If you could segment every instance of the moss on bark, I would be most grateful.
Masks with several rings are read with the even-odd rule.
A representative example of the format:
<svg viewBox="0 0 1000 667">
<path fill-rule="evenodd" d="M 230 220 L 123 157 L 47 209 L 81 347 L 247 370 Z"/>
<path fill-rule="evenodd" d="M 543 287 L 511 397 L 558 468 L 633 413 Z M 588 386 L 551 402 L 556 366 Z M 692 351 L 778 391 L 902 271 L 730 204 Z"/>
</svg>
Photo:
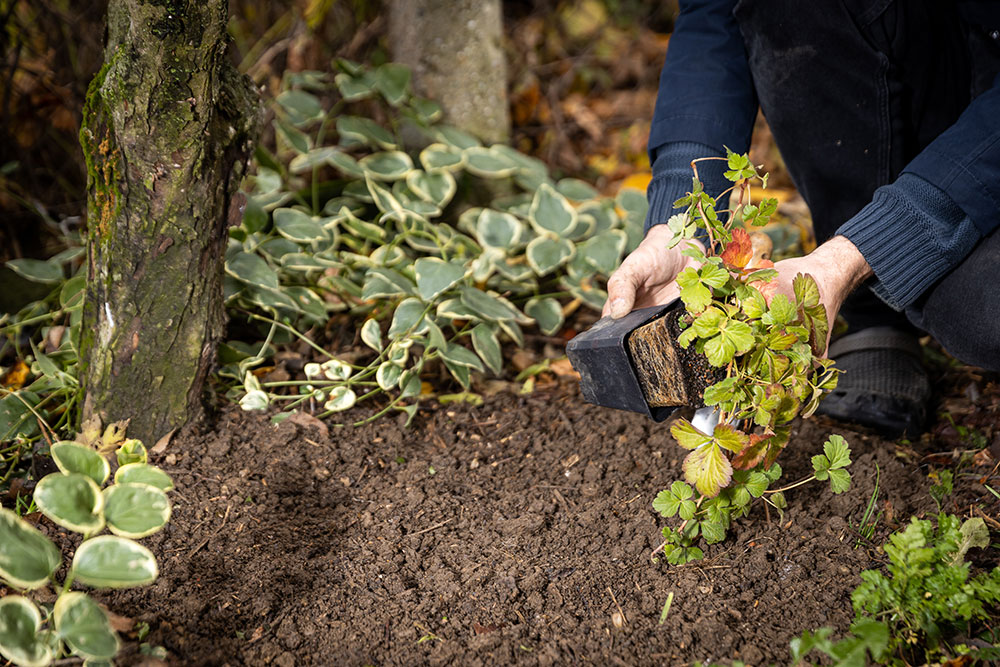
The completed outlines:
<svg viewBox="0 0 1000 667">
<path fill-rule="evenodd" d="M 88 279 L 81 338 L 81 380 L 85 394 L 83 418 L 96 413 L 106 420 L 131 419 L 130 435 L 150 441 L 197 415 L 204 381 L 214 361 L 214 353 L 223 328 L 222 278 L 230 202 L 240 182 L 260 116 L 258 96 L 250 81 L 236 72 L 226 60 L 226 0 L 112 0 L 109 5 L 106 63 L 90 86 L 80 138 L 88 168 Z"/>
</svg>

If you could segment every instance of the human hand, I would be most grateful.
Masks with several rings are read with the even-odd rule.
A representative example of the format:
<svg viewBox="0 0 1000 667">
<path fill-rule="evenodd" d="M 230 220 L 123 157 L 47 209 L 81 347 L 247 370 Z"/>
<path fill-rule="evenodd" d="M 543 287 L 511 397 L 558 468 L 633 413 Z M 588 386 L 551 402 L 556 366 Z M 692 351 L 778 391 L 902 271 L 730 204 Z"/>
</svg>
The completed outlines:
<svg viewBox="0 0 1000 667">
<path fill-rule="evenodd" d="M 770 282 L 756 285 L 769 303 L 775 294 L 784 294 L 794 302 L 793 280 L 797 274 L 810 274 L 816 282 L 820 293 L 820 302 L 825 306 L 828 322 L 827 345 L 834 320 L 843 302 L 850 293 L 873 273 L 869 265 L 855 245 L 844 236 L 836 236 L 818 247 L 806 256 L 779 261 L 774 266 L 779 275 Z"/>
<path fill-rule="evenodd" d="M 698 262 L 682 253 L 685 248 L 693 246 L 704 252 L 704 245 L 695 240 L 683 241 L 673 248 L 667 248 L 673 234 L 665 223 L 651 228 L 637 248 L 625 258 L 621 265 L 610 277 L 608 283 L 608 295 L 601 316 L 611 315 L 614 319 L 621 318 L 634 309 L 668 303 L 679 296 L 679 289 L 675 282 L 676 276 L 688 266 L 697 266 Z"/>
</svg>

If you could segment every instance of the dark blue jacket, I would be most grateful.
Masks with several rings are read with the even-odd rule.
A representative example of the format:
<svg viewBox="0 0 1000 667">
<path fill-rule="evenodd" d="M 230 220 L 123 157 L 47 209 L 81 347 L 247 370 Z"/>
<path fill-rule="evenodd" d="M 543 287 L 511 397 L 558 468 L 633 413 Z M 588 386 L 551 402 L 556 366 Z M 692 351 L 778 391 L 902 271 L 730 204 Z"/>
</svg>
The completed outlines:
<svg viewBox="0 0 1000 667">
<path fill-rule="evenodd" d="M 991 88 L 974 99 L 953 126 L 941 134 L 907 165 L 896 182 L 878 189 L 872 202 L 837 231 L 856 244 L 877 275 L 876 293 L 898 310 L 911 304 L 933 283 L 961 261 L 980 239 L 1000 226 L 1000 76 Z M 648 193 L 650 205 L 647 227 L 665 222 L 672 213 L 672 202 L 690 189 L 690 159 L 721 153 L 723 145 L 739 152 L 748 150 L 757 104 L 741 33 L 732 13 L 736 0 L 683 0 L 662 73 L 649 142 L 653 176 Z M 966 2 L 967 18 L 1000 27 L 1000 3 Z M 728 185 L 706 181 L 707 192 L 722 192 Z"/>
</svg>

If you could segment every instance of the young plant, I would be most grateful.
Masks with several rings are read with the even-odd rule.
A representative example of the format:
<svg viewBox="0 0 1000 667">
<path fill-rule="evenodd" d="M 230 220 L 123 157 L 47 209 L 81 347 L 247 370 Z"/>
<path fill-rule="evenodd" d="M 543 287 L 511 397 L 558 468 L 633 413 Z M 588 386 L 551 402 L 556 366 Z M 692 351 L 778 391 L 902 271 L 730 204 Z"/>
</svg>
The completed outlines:
<svg viewBox="0 0 1000 667">
<path fill-rule="evenodd" d="M 790 643 L 794 665 L 803 664 L 810 651 L 817 650 L 845 664 L 864 665 L 866 650 L 880 664 L 898 665 L 939 663 L 964 664 L 1000 658 L 1000 650 L 981 641 L 977 650 L 962 644 L 952 645 L 953 637 L 971 631 L 970 623 L 988 621 L 1000 602 L 1000 567 L 971 577 L 965 555 L 970 548 L 989 546 L 989 533 L 982 518 L 972 518 L 962 522 L 958 517 L 941 513 L 937 518 L 937 528 L 930 521 L 913 518 L 906 528 L 893 534 L 884 548 L 889 558 L 888 576 L 877 569 L 861 572 L 862 583 L 851 595 L 856 618 L 849 635 L 837 642 L 830 641 L 830 628 L 805 633 Z M 969 656 L 969 661 L 956 660 L 961 655 Z"/>
<path fill-rule="evenodd" d="M 111 428 L 97 439 L 98 448 L 75 442 L 56 442 L 50 449 L 59 471 L 41 479 L 34 490 L 34 503 L 47 518 L 61 527 L 84 536 L 61 582 L 55 574 L 63 565 L 60 549 L 38 530 L 11 510 L 0 508 L 0 581 L 10 588 L 27 592 L 49 586 L 55 595 L 55 603 L 36 604 L 28 595 L 6 595 L 0 599 L 0 655 L 18 666 L 42 666 L 69 655 L 94 664 L 109 664 L 119 650 L 119 641 L 104 610 L 85 592 L 71 589 L 74 583 L 98 589 L 141 586 L 152 583 L 159 573 L 154 554 L 134 540 L 160 531 L 170 518 L 170 504 L 166 493 L 175 487 L 168 474 L 148 463 L 145 447 L 137 440 L 122 440 L 120 430 Z M 112 483 L 105 486 L 111 476 L 111 465 L 97 449 L 116 445 L 118 467 Z M 106 527 L 111 534 L 101 534 Z"/>
<path fill-rule="evenodd" d="M 683 252 L 701 265 L 687 268 L 676 277 L 685 312 L 680 316 L 678 343 L 685 348 L 694 345 L 723 378 L 704 390 L 704 404 L 715 408 L 719 422 L 710 433 L 700 430 L 685 418 L 674 421 L 670 431 L 680 446 L 690 451 L 683 463 L 684 479 L 658 495 L 653 507 L 668 518 L 677 514 L 684 521 L 678 529 L 664 528 L 664 548 L 668 561 L 680 564 L 704 555 L 694 544 L 699 535 L 709 544 L 723 540 L 732 518 L 746 515 L 753 498 L 762 498 L 780 512 L 785 506 L 782 490 L 767 491 L 782 475 L 776 459 L 789 440 L 791 421 L 797 416 L 811 416 L 823 395 L 837 386 L 837 372 L 832 361 L 823 357 L 830 325 L 814 278 L 799 273 L 793 280 L 793 298 L 773 291 L 777 272 L 769 260 L 754 262 L 752 240 L 744 225 L 765 226 L 776 209 L 776 199 L 765 199 L 754 205 L 750 196 L 753 182 L 766 187 L 767 176 L 759 174 L 746 156 L 727 151 L 728 170 L 730 210 L 716 211 L 717 199 L 704 192 L 694 160 L 693 190 L 674 204 L 687 209 L 667 222 L 674 234 L 672 246 L 703 233 L 707 252 L 692 247 Z M 849 448 L 842 437 L 833 435 L 824 446 L 824 454 L 813 457 L 814 480 L 829 480 L 834 494 L 843 492 L 849 487 Z"/>
</svg>

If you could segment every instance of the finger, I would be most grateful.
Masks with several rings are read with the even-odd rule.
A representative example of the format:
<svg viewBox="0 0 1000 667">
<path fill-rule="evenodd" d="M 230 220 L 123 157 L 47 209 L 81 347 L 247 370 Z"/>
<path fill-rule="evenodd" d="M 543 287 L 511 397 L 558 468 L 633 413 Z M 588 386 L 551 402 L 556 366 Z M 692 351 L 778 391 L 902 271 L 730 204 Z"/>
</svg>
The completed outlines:
<svg viewBox="0 0 1000 667">
<path fill-rule="evenodd" d="M 636 298 L 637 282 L 634 274 L 629 267 L 624 265 L 612 275 L 608 282 L 608 298 L 605 305 L 605 309 L 613 318 L 618 319 L 631 312 Z"/>
</svg>

